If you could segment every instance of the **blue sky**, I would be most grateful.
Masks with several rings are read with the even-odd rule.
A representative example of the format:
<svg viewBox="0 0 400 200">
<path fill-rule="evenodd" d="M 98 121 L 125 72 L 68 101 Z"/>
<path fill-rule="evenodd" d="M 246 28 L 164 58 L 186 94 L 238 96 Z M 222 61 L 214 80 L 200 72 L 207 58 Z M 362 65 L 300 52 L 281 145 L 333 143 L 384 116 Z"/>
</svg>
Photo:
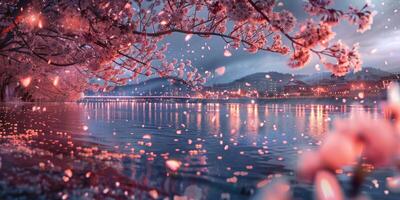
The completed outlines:
<svg viewBox="0 0 400 200">
<path fill-rule="evenodd" d="M 317 63 L 315 58 L 308 66 L 301 69 L 292 69 L 287 66 L 288 57 L 268 52 L 259 52 L 255 54 L 251 54 L 240 49 L 236 51 L 232 50 L 233 55 L 230 57 L 223 57 L 223 48 L 225 44 L 221 39 L 217 38 L 206 39 L 194 36 L 186 43 L 184 39 L 185 35 L 181 34 L 174 34 L 168 37 L 166 41 L 171 43 L 167 54 L 167 58 L 189 59 L 201 70 L 215 71 L 214 69 L 222 66 L 226 66 L 226 73 L 222 76 L 217 76 L 208 80 L 208 84 L 228 82 L 252 73 L 274 71 L 299 74 L 309 74 L 318 72 L 314 67 Z M 367 1 L 373 5 L 371 9 L 376 12 L 372 29 L 362 34 L 356 32 L 356 27 L 344 22 L 334 28 L 336 35 L 335 40 L 339 39 L 345 42 L 349 45 L 356 43 L 360 43 L 360 51 L 363 57 L 364 67 L 374 67 L 389 71 L 400 71 L 400 0 L 335 0 L 334 8 L 346 8 L 350 5 L 358 7 L 362 7 Z M 302 11 L 303 0 L 279 0 L 284 4 L 282 8 L 287 9 L 295 13 L 299 21 L 303 21 L 305 16 L 303 9 Z"/>
</svg>

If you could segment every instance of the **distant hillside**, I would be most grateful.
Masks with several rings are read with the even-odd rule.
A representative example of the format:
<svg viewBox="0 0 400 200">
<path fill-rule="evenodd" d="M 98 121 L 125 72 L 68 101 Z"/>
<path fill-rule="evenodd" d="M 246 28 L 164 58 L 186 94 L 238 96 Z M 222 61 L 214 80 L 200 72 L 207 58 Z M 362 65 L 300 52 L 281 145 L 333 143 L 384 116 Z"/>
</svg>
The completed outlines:
<svg viewBox="0 0 400 200">
<path fill-rule="evenodd" d="M 169 77 L 163 78 L 157 77 L 159 78 L 155 78 L 143 81 L 137 84 L 131 84 L 123 86 L 115 87 L 115 89 L 110 92 L 103 93 L 103 95 L 111 95 L 132 96 L 137 96 L 160 95 L 176 95 L 189 94 L 193 92 L 191 86 L 185 84 L 182 80 L 175 78 Z"/>
<path fill-rule="evenodd" d="M 294 75 L 286 73 L 272 72 L 265 73 L 257 73 L 246 76 L 229 83 L 219 84 L 215 84 L 207 88 L 211 88 L 215 90 L 235 90 L 240 88 L 245 89 L 249 89 L 261 91 L 265 91 L 271 88 L 277 88 L 278 90 L 281 88 L 291 80 L 294 79 L 302 79 L 306 77 L 306 75 Z"/>
<path fill-rule="evenodd" d="M 329 81 L 342 80 L 351 81 L 360 80 L 373 81 L 377 81 L 383 77 L 394 75 L 392 73 L 375 68 L 367 67 L 368 68 L 364 68 L 360 71 L 355 73 L 350 73 L 345 76 L 340 78 L 332 76 L 332 74 L 328 72 L 324 72 L 318 73 L 299 79 L 309 84 L 314 84 L 320 82 Z"/>
<path fill-rule="evenodd" d="M 287 73 L 271 72 L 251 74 L 236 80 L 229 83 L 217 84 L 210 86 L 205 86 L 203 90 L 212 90 L 216 91 L 231 90 L 236 90 L 240 89 L 247 90 L 255 90 L 271 93 L 282 91 L 284 86 L 291 80 L 300 80 L 311 85 L 319 83 L 327 83 L 358 80 L 377 81 L 384 77 L 393 75 L 392 73 L 374 68 L 365 68 L 361 71 L 356 73 L 351 73 L 343 77 L 334 77 L 328 72 L 323 72 L 310 75 L 295 75 Z M 116 87 L 113 91 L 105 93 L 97 93 L 104 95 L 131 95 L 136 96 L 159 95 L 189 95 L 194 93 L 193 89 L 189 86 L 183 83 L 183 81 L 175 78 L 167 77 L 169 78 L 155 78 L 144 81 L 137 84 L 132 84 L 124 86 Z"/>
</svg>

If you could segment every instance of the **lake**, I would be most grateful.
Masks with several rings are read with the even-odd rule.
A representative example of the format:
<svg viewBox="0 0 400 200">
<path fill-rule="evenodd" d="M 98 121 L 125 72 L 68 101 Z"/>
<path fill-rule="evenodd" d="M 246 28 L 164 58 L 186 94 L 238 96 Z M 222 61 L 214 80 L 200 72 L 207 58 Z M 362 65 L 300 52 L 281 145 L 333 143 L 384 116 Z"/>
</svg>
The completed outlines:
<svg viewBox="0 0 400 200">
<path fill-rule="evenodd" d="M 381 113 L 379 102 L 372 101 L 357 105 L 333 100 L 309 103 L 278 103 L 250 101 L 238 102 L 183 102 L 161 101 L 148 102 L 138 101 L 129 102 L 85 103 L 0 104 L 0 131 L 1 135 L 0 152 L 0 199 L 153 199 L 181 199 L 185 197 L 196 199 L 252 199 L 257 191 L 257 182 L 282 176 L 290 182 L 295 199 L 313 199 L 312 187 L 296 180 L 296 168 L 298 156 L 306 151 L 316 148 L 326 134 L 335 118 L 347 117 L 352 110 L 364 109 L 378 118 Z M 373 199 L 400 199 L 400 194 L 389 191 L 386 187 L 386 177 L 393 176 L 392 170 L 379 170 L 367 178 L 362 190 Z M 174 171 L 166 167 L 166 160 L 174 160 L 182 164 L 178 170 Z M 347 176 L 339 174 L 339 178 L 344 188 L 349 184 Z"/>
</svg>

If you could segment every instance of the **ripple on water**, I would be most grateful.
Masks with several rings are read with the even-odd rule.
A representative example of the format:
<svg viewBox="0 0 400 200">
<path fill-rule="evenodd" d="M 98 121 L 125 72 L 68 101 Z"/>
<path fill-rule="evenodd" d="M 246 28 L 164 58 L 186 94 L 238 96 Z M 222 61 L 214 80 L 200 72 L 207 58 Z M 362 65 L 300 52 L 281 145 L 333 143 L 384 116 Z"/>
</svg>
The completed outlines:
<svg viewBox="0 0 400 200">
<path fill-rule="evenodd" d="M 243 104 L 233 103 L 229 104 L 153 103 L 135 102 L 125 103 L 51 104 L 9 104 L 0 106 L 1 141 L 0 146 L 1 167 L 0 196 L 4 199 L 21 197 L 44 198 L 114 198 L 118 197 L 125 198 L 133 197 L 146 199 L 155 196 L 190 195 L 207 199 L 223 198 L 240 199 L 250 198 L 255 191 L 258 182 L 278 176 L 286 176 L 293 185 L 295 197 L 308 200 L 311 196 L 311 188 L 296 181 L 294 171 L 298 154 L 316 147 L 319 141 L 328 129 L 332 119 L 347 115 L 351 108 L 345 108 L 341 105 L 325 105 Z M 371 177 L 363 190 L 375 197 L 395 198 L 399 195 L 390 193 L 385 195 L 384 177 L 389 176 L 388 171 L 382 171 Z M 177 172 L 170 172 L 165 165 L 167 159 L 173 159 L 183 163 Z M 376 178 L 381 187 L 376 188 L 374 184 L 368 184 Z"/>
</svg>

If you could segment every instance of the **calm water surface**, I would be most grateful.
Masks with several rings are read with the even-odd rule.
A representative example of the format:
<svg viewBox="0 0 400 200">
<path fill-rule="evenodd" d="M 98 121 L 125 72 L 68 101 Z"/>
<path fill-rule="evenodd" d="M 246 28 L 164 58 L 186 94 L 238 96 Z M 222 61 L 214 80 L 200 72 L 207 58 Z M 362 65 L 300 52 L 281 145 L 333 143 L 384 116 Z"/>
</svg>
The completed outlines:
<svg viewBox="0 0 400 200">
<path fill-rule="evenodd" d="M 368 106 L 351 106 L 341 103 L 297 104 L 243 103 L 186 103 L 164 102 L 121 102 L 119 103 L 9 104 L 0 104 L 0 160 L 0 199 L 165 199 L 183 199 L 182 195 L 194 199 L 251 199 L 257 191 L 256 184 L 263 180 L 283 176 L 291 183 L 295 199 L 312 199 L 312 188 L 308 185 L 297 182 L 295 170 L 298 155 L 317 146 L 331 126 L 332 120 L 348 116 L 351 111 L 364 108 L 378 118 L 380 113 L 379 105 L 372 103 Z M 365 182 L 363 191 L 374 199 L 400 199 L 400 195 L 386 190 L 385 178 L 394 174 L 389 170 L 381 170 L 370 176 Z M 180 161 L 182 165 L 177 172 L 169 171 L 164 162 L 169 159 Z M 343 175 L 339 177 L 344 188 L 348 186 L 348 178 Z"/>
</svg>

